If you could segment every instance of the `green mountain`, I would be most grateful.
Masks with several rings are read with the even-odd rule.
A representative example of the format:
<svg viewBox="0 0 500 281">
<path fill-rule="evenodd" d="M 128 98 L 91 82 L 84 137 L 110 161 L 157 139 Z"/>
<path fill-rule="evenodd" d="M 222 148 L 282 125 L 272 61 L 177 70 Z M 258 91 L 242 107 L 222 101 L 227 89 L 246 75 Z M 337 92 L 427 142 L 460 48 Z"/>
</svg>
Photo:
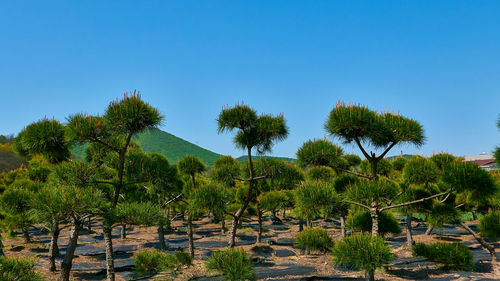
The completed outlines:
<svg viewBox="0 0 500 281">
<path fill-rule="evenodd" d="M 199 158 L 209 167 L 213 166 L 214 161 L 218 159 L 221 155 L 189 142 L 171 134 L 158 129 L 152 129 L 139 134 L 133 139 L 138 142 L 143 150 L 147 152 L 156 152 L 165 155 L 171 163 L 175 163 L 182 159 L 185 155 L 192 155 Z M 85 159 L 85 151 L 86 145 L 81 145 L 79 146 L 74 146 L 71 150 L 76 158 Z M 271 157 L 290 162 L 294 162 L 295 159 L 283 157 Z M 237 158 L 238 161 L 243 162 L 247 161 L 247 156 L 242 156 Z M 257 160 L 266 156 L 253 156 L 253 159 Z"/>
<path fill-rule="evenodd" d="M 184 140 L 171 134 L 158 129 L 152 129 L 136 135 L 133 139 L 138 142 L 143 150 L 147 152 L 155 152 L 160 153 L 166 156 L 170 163 L 175 163 L 182 159 L 185 155 L 192 155 L 201 159 L 207 166 L 211 166 L 221 155 Z M 85 149 L 86 145 L 82 145 L 80 146 L 76 146 L 71 149 L 75 156 L 76 157 L 81 159 L 85 158 Z"/>
</svg>

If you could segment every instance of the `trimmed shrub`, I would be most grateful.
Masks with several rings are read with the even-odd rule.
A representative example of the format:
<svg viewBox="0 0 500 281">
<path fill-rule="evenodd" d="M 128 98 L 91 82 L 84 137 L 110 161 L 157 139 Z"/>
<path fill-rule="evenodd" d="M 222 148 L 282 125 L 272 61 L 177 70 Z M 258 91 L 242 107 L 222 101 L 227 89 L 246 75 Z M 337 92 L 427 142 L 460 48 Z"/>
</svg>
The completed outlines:
<svg viewBox="0 0 500 281">
<path fill-rule="evenodd" d="M 370 232 L 372 228 L 372 220 L 369 211 L 361 211 L 349 216 L 347 222 L 347 228 L 352 229 L 358 231 L 366 232 Z M 401 233 L 401 229 L 400 225 L 398 221 L 392 213 L 386 211 L 379 214 L 379 235 L 383 236 L 388 233 L 397 234 Z"/>
<path fill-rule="evenodd" d="M 8 258 L 4 257 L 0 257 L 0 281 L 9 281 L 13 280 L 20 281 L 41 281 L 46 279 L 43 276 L 35 271 L 35 259 L 18 258 L 14 257 Z"/>
<path fill-rule="evenodd" d="M 168 254 L 158 250 L 152 249 L 150 250 L 145 250 L 141 251 L 134 255 L 134 261 L 135 271 L 141 275 L 147 273 L 154 273 L 163 271 L 172 270 L 176 269 L 182 265 L 192 265 L 192 260 L 189 254 L 179 251 L 174 254 Z"/>
<path fill-rule="evenodd" d="M 231 249 L 219 250 L 213 252 L 211 258 L 208 259 L 205 264 L 205 267 L 210 270 L 216 270 L 223 274 L 226 280 L 233 281 L 256 280 L 256 274 L 254 270 L 253 262 L 251 260 L 249 255 L 242 249 L 230 248 Z"/>
<path fill-rule="evenodd" d="M 329 236 L 326 230 L 318 227 L 308 228 L 298 234 L 296 238 L 295 246 L 302 249 L 305 249 L 308 254 L 312 251 L 319 251 L 325 253 L 330 251 L 333 244 L 332 240 Z"/>
<path fill-rule="evenodd" d="M 435 263 L 443 264 L 445 269 L 469 270 L 473 269 L 473 256 L 471 251 L 464 244 L 460 243 L 448 243 L 439 242 L 435 243 L 427 244 L 422 243 L 418 243 L 413 246 L 412 251 L 414 256 L 422 256 Z"/>
<path fill-rule="evenodd" d="M 492 240 L 496 241 L 500 236 L 500 212 L 493 212 L 485 215 L 480 219 L 480 223 L 478 228 L 482 236 L 487 237 Z"/>
<path fill-rule="evenodd" d="M 345 237 L 341 240 L 335 243 L 334 247 L 332 248 L 333 260 L 336 265 L 350 266 L 358 270 L 364 270 L 366 273 L 367 279 L 373 280 L 375 270 L 390 262 L 393 257 L 389 246 L 385 244 L 384 239 L 380 236 L 372 236 L 368 234 L 356 234 L 354 235 Z"/>
</svg>

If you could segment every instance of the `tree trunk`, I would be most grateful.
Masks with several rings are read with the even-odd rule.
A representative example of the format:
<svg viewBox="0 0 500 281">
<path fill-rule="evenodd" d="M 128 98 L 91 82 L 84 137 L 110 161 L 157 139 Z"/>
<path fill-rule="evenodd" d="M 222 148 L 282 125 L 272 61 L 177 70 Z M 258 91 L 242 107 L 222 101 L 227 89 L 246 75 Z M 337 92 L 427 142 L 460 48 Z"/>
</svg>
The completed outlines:
<svg viewBox="0 0 500 281">
<path fill-rule="evenodd" d="M 474 206 L 471 210 L 472 216 L 473 216 L 473 220 L 476 221 L 478 219 L 477 216 L 477 210 Z"/>
<path fill-rule="evenodd" d="M 374 160 L 369 162 L 371 167 L 371 173 L 372 179 L 370 180 L 374 180 L 373 181 L 377 179 L 377 167 L 378 161 Z"/>
<path fill-rule="evenodd" d="M 120 230 L 120 237 L 121 239 L 125 239 L 126 237 L 126 224 L 122 224 Z"/>
<path fill-rule="evenodd" d="M 262 211 L 260 209 L 260 205 L 261 204 L 257 203 L 257 207 L 258 221 L 258 230 L 257 243 L 261 243 L 262 237 Z"/>
<path fill-rule="evenodd" d="M 286 217 L 286 211 L 284 208 L 283 211 L 282 217 L 285 219 Z"/>
<path fill-rule="evenodd" d="M 105 226 L 103 231 L 104 233 L 104 237 L 106 249 L 106 267 L 107 281 L 115 281 L 114 262 L 113 252 L 112 237 L 112 227 L 108 226 Z"/>
<path fill-rule="evenodd" d="M 374 273 L 374 269 L 370 269 L 372 270 L 367 270 L 365 273 L 365 280 L 368 281 L 374 281 L 375 279 Z"/>
<path fill-rule="evenodd" d="M 406 245 L 408 246 L 412 246 L 414 243 L 412 233 L 411 218 L 412 218 L 411 214 L 407 214 L 406 219 Z"/>
<path fill-rule="evenodd" d="M 492 260 L 492 262 L 496 263 L 500 262 L 499 261 L 496 256 L 495 249 L 492 245 L 488 243 L 478 234 L 474 231 L 468 226 L 465 223 L 461 222 L 460 225 L 465 228 L 468 232 L 472 234 L 475 239 L 481 244 L 482 247 L 490 253 Z"/>
<path fill-rule="evenodd" d="M 372 208 L 370 211 L 370 213 L 372 221 L 372 226 L 371 235 L 373 236 L 377 236 L 379 231 L 378 222 L 379 224 L 378 215 L 378 211 L 376 208 Z"/>
<path fill-rule="evenodd" d="M 194 247 L 193 234 L 192 219 L 190 215 L 188 215 L 187 218 L 187 230 L 189 245 L 189 253 L 192 258 L 194 258 Z"/>
<path fill-rule="evenodd" d="M 345 220 L 344 216 L 341 216 L 340 219 L 341 233 L 341 237 L 345 237 L 346 233 L 345 224 Z"/>
<path fill-rule="evenodd" d="M 26 228 L 22 228 L 23 236 L 25 243 L 30 243 L 31 241 L 31 240 L 28 229 Z"/>
<path fill-rule="evenodd" d="M 428 226 L 428 227 L 425 233 L 425 235 L 431 235 L 432 230 L 433 232 L 433 227 L 429 225 Z"/>
<path fill-rule="evenodd" d="M 299 232 L 302 232 L 304 227 L 303 224 L 304 224 L 304 220 L 300 219 L 299 222 Z"/>
<path fill-rule="evenodd" d="M 4 256 L 5 255 L 3 250 L 3 246 L 2 237 L 1 230 L 0 232 L 0 256 Z"/>
<path fill-rule="evenodd" d="M 92 230 L 92 219 L 89 215 L 88 219 L 87 226 L 89 232 L 93 231 Z"/>
<path fill-rule="evenodd" d="M 79 232 L 80 230 L 80 223 L 75 220 L 73 220 L 73 224 L 71 228 L 69 242 L 66 251 L 66 253 L 63 259 L 61 266 L 61 270 L 60 281 L 69 281 L 70 273 L 72 266 L 72 261 L 77 244 Z"/>
<path fill-rule="evenodd" d="M 51 240 L 50 242 L 48 256 L 49 254 L 49 270 L 52 272 L 56 271 L 56 266 L 55 259 L 56 257 L 59 253 L 59 249 L 57 244 L 59 235 L 60 234 L 60 230 L 58 226 L 56 226 L 54 231 L 52 231 L 51 236 Z"/>
<path fill-rule="evenodd" d="M 167 245 L 165 241 L 164 233 L 163 228 L 163 223 L 160 223 L 158 227 L 158 233 L 159 245 L 160 249 L 167 249 Z"/>
<path fill-rule="evenodd" d="M 222 217 L 221 222 L 221 233 L 224 234 L 226 233 L 225 226 L 225 219 L 226 218 Z"/>
</svg>

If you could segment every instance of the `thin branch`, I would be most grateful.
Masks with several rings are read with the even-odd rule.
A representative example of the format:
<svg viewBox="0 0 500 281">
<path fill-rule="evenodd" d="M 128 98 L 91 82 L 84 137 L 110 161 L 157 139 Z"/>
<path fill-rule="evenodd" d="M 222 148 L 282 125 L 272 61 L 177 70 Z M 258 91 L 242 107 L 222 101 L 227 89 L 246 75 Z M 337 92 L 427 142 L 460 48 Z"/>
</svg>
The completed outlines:
<svg viewBox="0 0 500 281">
<path fill-rule="evenodd" d="M 370 207 L 361 203 L 359 203 L 354 201 L 346 200 L 344 201 L 351 204 L 357 205 L 364 208 L 368 209 L 372 209 Z"/>
<path fill-rule="evenodd" d="M 390 206 L 387 206 L 380 209 L 380 213 L 381 212 L 385 210 L 401 207 L 423 202 L 443 195 L 448 193 L 452 190 L 448 190 L 448 191 L 437 194 L 424 198 L 411 201 L 403 203 Z"/>
<path fill-rule="evenodd" d="M 451 193 L 452 192 L 448 193 L 444 199 L 440 200 L 441 203 L 444 203 L 449 197 Z"/>
<path fill-rule="evenodd" d="M 356 137 L 355 140 L 356 143 L 360 149 L 367 160 L 371 160 L 372 158 L 365 150 L 362 146 L 360 141 L 359 138 Z"/>
<path fill-rule="evenodd" d="M 394 201 L 396 199 L 404 193 L 406 191 L 400 191 L 399 193 L 395 195 L 395 198 L 394 196 L 391 200 L 390 199 L 387 203 L 388 206 L 392 205 L 392 204 Z"/>
<path fill-rule="evenodd" d="M 184 194 L 182 193 L 179 194 L 173 198 L 169 200 L 162 204 L 161 208 L 162 206 L 162 208 L 171 203 L 179 198 Z"/>
<path fill-rule="evenodd" d="M 455 208 L 459 208 L 465 205 L 465 203 L 462 203 L 456 206 L 455 207 Z"/>
<path fill-rule="evenodd" d="M 342 169 L 341 171 L 346 173 L 351 174 L 356 176 L 365 178 L 369 179 L 373 179 L 372 178 L 371 176 L 359 173 L 349 170 L 346 170 Z"/>
<path fill-rule="evenodd" d="M 239 181 L 243 181 L 243 182 L 255 180 L 264 179 L 268 177 L 266 176 L 256 176 L 258 177 L 253 177 L 245 179 L 237 178 L 235 177 L 234 179 Z"/>
<path fill-rule="evenodd" d="M 381 155 L 377 157 L 377 160 L 381 160 L 389 151 L 391 149 L 397 144 L 397 142 L 393 142 Z"/>
<path fill-rule="evenodd" d="M 95 142 L 99 143 L 105 146 L 109 149 L 115 152 L 119 153 L 120 151 L 121 150 L 103 141 L 96 137 L 92 137 L 91 139 L 94 143 Z"/>
</svg>

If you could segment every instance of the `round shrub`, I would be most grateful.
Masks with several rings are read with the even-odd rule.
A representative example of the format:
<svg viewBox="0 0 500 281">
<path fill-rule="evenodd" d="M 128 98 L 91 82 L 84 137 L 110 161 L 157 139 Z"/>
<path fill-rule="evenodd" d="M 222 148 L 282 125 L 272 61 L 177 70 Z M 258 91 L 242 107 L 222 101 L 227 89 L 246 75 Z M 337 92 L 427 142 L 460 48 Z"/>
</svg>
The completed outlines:
<svg viewBox="0 0 500 281">
<path fill-rule="evenodd" d="M 372 219 L 368 211 L 361 211 L 349 216 L 347 222 L 347 227 L 354 230 L 359 231 L 366 232 L 370 232 L 372 228 Z M 397 234 L 401 233 L 401 228 L 399 223 L 392 213 L 388 212 L 383 212 L 379 214 L 379 235 L 383 236 L 388 233 Z"/>
<path fill-rule="evenodd" d="M 481 218 L 479 226 L 479 230 L 482 236 L 487 237 L 492 240 L 496 241 L 500 236 L 500 212 L 493 212 L 485 215 Z"/>
<path fill-rule="evenodd" d="M 22 281 L 41 281 L 46 279 L 43 276 L 35 271 L 35 260 L 33 259 L 20 258 L 12 257 L 8 258 L 4 257 L 0 257 L 0 281 L 7 281 L 11 280 Z"/>
<path fill-rule="evenodd" d="M 182 265 L 192 265 L 192 260 L 189 254 L 179 251 L 174 254 L 168 254 L 158 250 L 152 249 L 150 250 L 145 250 L 141 251 L 134 255 L 134 261 L 135 271 L 140 275 L 145 273 L 166 271 L 175 269 Z"/>
<path fill-rule="evenodd" d="M 312 251 L 319 251 L 324 253 L 329 252 L 333 244 L 332 240 L 328 234 L 326 230 L 318 227 L 308 228 L 298 234 L 296 238 L 295 246 L 302 249 L 305 249 L 308 254 Z"/>
<path fill-rule="evenodd" d="M 464 244 L 460 243 L 448 243 L 439 242 L 435 243 L 427 244 L 422 243 L 418 243 L 413 246 L 412 251 L 414 256 L 422 256 L 435 263 L 443 264 L 446 270 L 447 269 L 470 270 L 473 269 L 473 256 L 471 251 Z"/>
<path fill-rule="evenodd" d="M 385 244 L 384 239 L 380 236 L 374 236 L 362 234 L 356 234 L 354 235 L 345 237 L 341 240 L 335 243 L 334 247 L 332 249 L 334 263 L 338 265 L 351 266 L 358 270 L 364 270 L 366 273 L 367 279 L 374 280 L 374 271 L 391 261 L 393 257 L 389 246 Z"/>
<path fill-rule="evenodd" d="M 242 249 L 230 248 L 231 249 L 219 250 L 213 252 L 211 258 L 208 259 L 205 264 L 205 267 L 210 270 L 216 270 L 223 274 L 226 280 L 231 281 L 235 281 L 256 280 L 256 274 L 254 270 L 253 262 L 251 260 L 249 255 Z"/>
</svg>

